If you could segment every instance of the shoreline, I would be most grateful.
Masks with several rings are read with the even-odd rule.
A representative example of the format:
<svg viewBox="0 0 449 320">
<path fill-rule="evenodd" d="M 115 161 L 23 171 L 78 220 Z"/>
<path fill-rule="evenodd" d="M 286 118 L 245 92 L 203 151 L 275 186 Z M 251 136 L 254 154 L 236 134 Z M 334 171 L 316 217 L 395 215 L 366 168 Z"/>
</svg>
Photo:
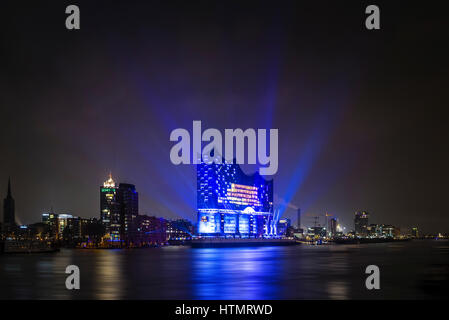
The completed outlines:
<svg viewBox="0 0 449 320">
<path fill-rule="evenodd" d="M 151 249 L 156 249 L 166 247 L 188 247 L 196 249 L 197 248 L 238 248 L 246 247 L 248 248 L 278 246 L 307 245 L 348 245 L 367 244 L 386 243 L 409 242 L 420 240 L 449 240 L 447 239 L 421 238 L 415 239 L 343 239 L 333 240 L 319 244 L 312 242 L 302 241 L 287 239 L 243 239 L 204 239 L 178 244 L 155 245 L 151 246 L 131 247 L 65 247 L 65 246 L 49 248 L 36 247 L 26 248 L 21 247 L 16 250 L 9 248 L 5 251 L 5 242 L 0 242 L 0 254 L 27 254 L 50 253 L 58 252 L 62 249 L 67 250 L 73 249 L 80 250 L 114 250 Z"/>
</svg>

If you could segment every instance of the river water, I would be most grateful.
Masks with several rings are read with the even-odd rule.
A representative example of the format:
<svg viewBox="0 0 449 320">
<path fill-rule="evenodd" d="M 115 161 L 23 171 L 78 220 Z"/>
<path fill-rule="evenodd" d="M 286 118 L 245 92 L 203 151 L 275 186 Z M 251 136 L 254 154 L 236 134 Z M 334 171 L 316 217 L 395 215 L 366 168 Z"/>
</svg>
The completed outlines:
<svg viewBox="0 0 449 320">
<path fill-rule="evenodd" d="M 32 254 L 0 255 L 0 299 L 435 299 L 448 297 L 449 275 L 449 241 L 419 240 L 407 242 L 354 245 L 337 245 L 247 248 L 213 248 L 193 249 L 189 247 L 176 246 L 159 248 L 110 250 L 66 249 L 50 254 Z M 65 268 L 69 265 L 77 265 L 80 269 L 81 290 L 67 290 L 65 286 Z M 380 290 L 367 290 L 365 286 L 365 267 L 375 264 L 380 268 Z"/>
</svg>

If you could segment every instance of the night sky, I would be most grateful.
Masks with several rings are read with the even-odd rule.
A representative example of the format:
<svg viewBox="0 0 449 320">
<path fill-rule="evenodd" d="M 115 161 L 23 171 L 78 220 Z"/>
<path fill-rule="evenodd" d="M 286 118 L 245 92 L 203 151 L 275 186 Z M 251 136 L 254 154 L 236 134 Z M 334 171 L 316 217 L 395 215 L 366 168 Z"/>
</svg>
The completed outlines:
<svg viewBox="0 0 449 320">
<path fill-rule="evenodd" d="M 192 120 L 201 120 L 205 128 L 255 128 L 279 128 L 279 171 L 274 177 L 275 204 L 289 203 L 283 215 L 296 221 L 295 208 L 302 207 L 304 225 L 311 225 L 313 215 L 334 214 L 348 230 L 353 228 L 353 213 L 359 209 L 371 212 L 370 223 L 392 224 L 403 228 L 417 225 L 424 232 L 449 232 L 448 195 L 448 130 L 447 126 L 449 33 L 447 14 L 439 2 L 359 1 L 182 1 L 77 1 L 42 1 L 17 4 L 2 2 L 1 16 L 0 87 L 0 199 L 5 197 L 9 175 L 16 204 L 16 218 L 19 223 L 37 222 L 44 211 L 69 212 L 80 217 L 99 217 L 99 187 L 111 171 L 115 181 L 135 184 L 140 196 L 140 213 L 171 218 L 181 217 L 195 220 L 196 194 L 196 172 L 193 165 L 174 166 L 170 161 L 170 132 L 178 127 L 192 130 Z M 65 28 L 65 6 L 76 3 L 81 9 L 81 30 L 71 32 Z M 365 30 L 365 7 L 369 4 L 378 4 L 381 12 L 381 31 Z M 245 172 L 256 170 L 246 165 Z"/>
</svg>

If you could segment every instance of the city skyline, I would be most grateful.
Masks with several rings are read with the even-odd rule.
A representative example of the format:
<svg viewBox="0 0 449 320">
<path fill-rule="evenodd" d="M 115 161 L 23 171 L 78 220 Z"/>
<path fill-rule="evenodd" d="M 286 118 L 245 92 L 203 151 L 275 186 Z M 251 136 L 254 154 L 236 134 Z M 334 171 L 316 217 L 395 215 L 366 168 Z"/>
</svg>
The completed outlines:
<svg viewBox="0 0 449 320">
<path fill-rule="evenodd" d="M 226 4 L 178 4 L 176 11 L 172 5 L 118 2 L 112 7 L 82 0 L 82 29 L 72 32 L 64 28 L 64 5 L 42 6 L 33 3 L 22 9 L 8 4 L 9 15 L 0 21 L 7 45 L 2 52 L 1 97 L 0 124 L 0 195 L 6 196 L 7 178 L 11 176 L 17 216 L 22 224 L 32 223 L 41 212 L 52 208 L 88 217 L 97 217 L 98 195 L 95 190 L 111 170 L 119 180 L 139 186 L 142 213 L 195 220 L 195 166 L 174 166 L 169 160 L 170 132 L 176 128 L 189 128 L 194 120 L 201 120 L 207 128 L 245 128 L 279 129 L 279 169 L 275 177 L 274 202 L 284 207 L 282 216 L 294 219 L 298 206 L 306 213 L 332 213 L 347 226 L 351 226 L 354 212 L 366 209 L 380 222 L 420 227 L 425 232 L 449 232 L 449 217 L 445 212 L 445 183 L 448 173 L 446 140 L 447 128 L 444 122 L 446 77 L 442 70 L 446 59 L 442 45 L 445 17 L 442 11 L 410 4 L 404 7 L 396 3 L 382 3 L 382 29 L 371 32 L 364 27 L 364 7 L 360 4 L 346 7 L 330 2 L 326 5 L 289 2 L 261 7 L 235 2 Z M 248 174 L 257 168 L 244 166 Z"/>
<path fill-rule="evenodd" d="M 347 225 L 349 229 L 347 229 L 345 224 L 342 223 L 340 219 L 327 212 L 323 213 L 324 220 L 323 224 L 321 220 L 321 213 L 315 214 L 301 213 L 301 209 L 297 207 L 296 216 L 296 222 L 294 219 L 284 216 L 278 216 L 277 212 L 275 217 L 272 211 L 270 214 L 277 224 L 281 222 L 281 220 L 288 221 L 288 226 L 297 225 L 297 229 L 300 230 L 301 226 L 308 228 L 315 227 L 324 228 L 334 236 L 337 225 L 343 235 L 350 233 L 365 236 L 369 235 L 365 228 L 369 229 L 374 227 L 377 229 L 378 227 L 382 228 L 382 226 L 397 229 L 398 233 L 409 236 L 413 235 L 417 236 L 418 229 L 421 230 L 419 226 L 415 225 L 410 225 L 398 227 L 388 223 L 382 222 L 383 223 L 368 224 L 368 217 L 370 214 L 365 211 L 358 211 L 354 212 L 353 221 Z M 100 212 L 98 216 L 90 217 L 82 217 L 84 219 L 95 219 L 102 223 L 106 227 L 105 232 L 109 234 L 109 230 L 104 221 L 104 207 L 109 208 L 109 206 L 104 203 L 103 197 L 104 197 L 103 193 L 113 189 L 114 190 L 120 190 L 122 187 L 127 189 L 130 188 L 137 196 L 136 188 L 134 185 L 126 183 L 118 183 L 112 178 L 112 174 L 110 171 L 108 178 L 100 187 Z M 200 217 L 205 214 L 199 213 L 204 204 L 199 205 L 205 200 L 198 199 L 198 206 L 196 212 L 197 216 L 193 219 L 188 219 L 181 217 L 169 218 L 155 214 L 148 214 L 148 212 L 143 213 L 139 211 L 138 203 L 133 213 L 134 215 L 133 221 L 136 217 L 147 217 L 149 216 L 154 218 L 158 217 L 167 221 L 171 221 L 180 220 L 189 221 L 198 227 L 197 234 L 201 235 L 200 226 Z M 11 214 L 17 223 L 17 216 L 14 214 L 14 205 L 15 201 L 12 196 L 11 187 L 11 182 L 9 177 L 8 182 L 8 192 L 6 197 L 4 200 L 4 214 L 11 210 L 9 202 L 13 202 L 12 214 L 9 212 L 9 220 L 11 220 Z M 50 210 L 44 211 L 40 214 L 40 217 L 47 216 L 50 214 L 63 215 L 63 216 L 68 215 L 77 218 L 81 218 L 82 215 L 76 215 L 70 210 L 54 210 L 53 205 Z M 360 214 L 364 217 L 363 231 L 358 227 Z M 437 231 L 427 232 L 427 236 L 432 235 L 441 235 L 445 233 L 440 230 Z M 314 219 L 313 222 L 309 221 L 305 224 L 301 223 L 303 215 L 304 216 Z M 247 176 L 243 179 L 252 179 L 253 175 L 246 175 L 241 169 L 237 169 L 240 175 Z M 23 226 L 32 225 L 41 221 L 32 221 L 31 223 L 23 224 L 18 223 L 17 226 Z M 116 238 L 119 239 L 123 231 L 118 227 L 116 234 L 121 234 Z M 256 180 L 261 179 L 260 176 L 256 175 Z M 279 211 L 279 205 L 278 208 L 273 211 Z M 261 181 L 265 181 L 262 177 Z M 201 192 L 199 188 L 197 192 Z M 130 211 L 134 209 L 126 209 Z M 116 223 L 120 223 L 118 219 Z M 335 223 L 334 227 L 331 223 Z M 267 181 L 272 183 L 274 181 Z M 5 224 L 3 218 L 2 222 Z M 123 198 L 123 195 L 119 196 Z M 285 234 L 285 232 L 280 234 Z M 120 194 L 124 191 L 121 191 Z"/>
</svg>

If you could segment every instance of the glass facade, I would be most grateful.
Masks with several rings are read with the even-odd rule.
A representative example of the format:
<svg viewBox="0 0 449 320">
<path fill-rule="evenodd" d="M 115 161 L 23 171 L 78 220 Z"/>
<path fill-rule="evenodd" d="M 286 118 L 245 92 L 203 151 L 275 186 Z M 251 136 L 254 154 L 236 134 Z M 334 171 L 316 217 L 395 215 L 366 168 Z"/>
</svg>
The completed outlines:
<svg viewBox="0 0 449 320">
<path fill-rule="evenodd" d="M 197 165 L 197 200 L 199 235 L 222 236 L 261 237 L 271 233 L 270 223 L 273 218 L 273 181 L 267 181 L 257 173 L 246 175 L 236 163 L 209 164 L 203 163 Z"/>
</svg>

